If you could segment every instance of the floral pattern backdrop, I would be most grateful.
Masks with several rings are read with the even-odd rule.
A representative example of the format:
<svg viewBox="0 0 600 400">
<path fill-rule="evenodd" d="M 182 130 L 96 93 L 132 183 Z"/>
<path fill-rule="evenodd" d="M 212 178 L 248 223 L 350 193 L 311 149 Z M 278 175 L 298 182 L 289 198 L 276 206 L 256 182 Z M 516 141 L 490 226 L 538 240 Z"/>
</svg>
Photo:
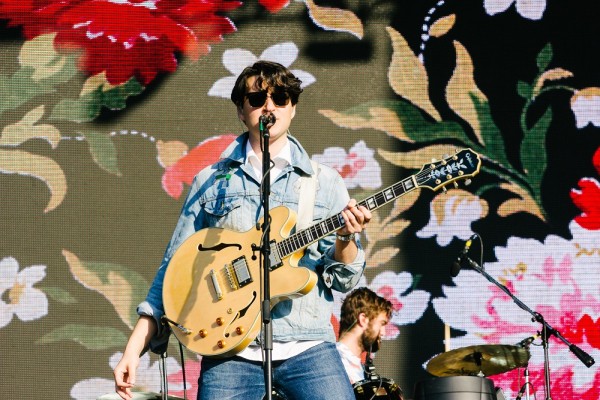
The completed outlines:
<svg viewBox="0 0 600 400">
<path fill-rule="evenodd" d="M 529 368 L 532 394 L 544 399 L 544 354 L 538 334 L 542 326 L 478 271 L 465 267 L 453 278 L 450 267 L 469 238 L 478 233 L 469 253 L 487 272 L 569 341 L 598 361 L 600 357 L 600 79 L 598 11 L 586 3 L 551 0 L 367 0 L 363 1 L 263 0 L 255 1 L 197 0 L 0 0 L 0 218 L 3 234 L 0 244 L 0 340 L 3 344 L 1 392 L 11 399 L 94 399 L 113 390 L 111 374 L 136 320 L 135 307 L 144 297 L 168 241 L 191 178 L 221 152 L 243 129 L 228 98 L 237 73 L 256 60 L 269 59 L 286 65 L 302 80 L 304 89 L 292 131 L 315 160 L 333 166 L 341 173 L 353 197 L 363 199 L 419 171 L 423 166 L 467 147 L 478 153 L 482 162 L 478 175 L 440 190 L 420 188 L 377 210 L 363 240 L 369 258 L 362 283 L 392 301 L 395 310 L 375 364 L 378 374 L 398 382 L 410 399 L 415 383 L 432 378 L 426 369 L 428 360 L 445 351 L 479 344 L 512 345 L 533 335 Z M 144 354 L 138 373 L 138 390 L 160 392 L 163 366 L 170 394 L 194 399 L 200 358 L 187 350 L 182 360 L 174 337 L 166 355 Z M 600 375 L 597 365 L 586 366 L 554 335 L 549 341 L 551 395 L 558 399 L 600 399 Z M 508 398 L 515 398 L 524 381 L 522 368 L 490 377 Z M 337 326 L 337 310 L 331 321 Z"/>
</svg>

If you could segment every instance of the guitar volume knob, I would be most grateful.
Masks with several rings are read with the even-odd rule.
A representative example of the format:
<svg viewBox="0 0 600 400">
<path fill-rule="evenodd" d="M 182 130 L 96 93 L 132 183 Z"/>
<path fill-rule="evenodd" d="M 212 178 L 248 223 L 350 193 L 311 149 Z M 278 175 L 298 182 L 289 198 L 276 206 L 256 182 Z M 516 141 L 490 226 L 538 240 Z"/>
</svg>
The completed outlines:
<svg viewBox="0 0 600 400">
<path fill-rule="evenodd" d="M 219 317 L 216 319 L 216 323 L 218 326 L 222 326 L 224 323 L 224 322 L 223 318 Z"/>
<path fill-rule="evenodd" d="M 235 330 L 238 335 L 242 335 L 245 331 L 244 327 L 241 326 L 237 326 Z"/>
<path fill-rule="evenodd" d="M 226 342 L 224 340 L 220 340 L 217 342 L 217 346 L 222 349 L 226 346 Z"/>
<path fill-rule="evenodd" d="M 206 329 L 201 329 L 199 332 L 199 336 L 202 338 L 204 338 L 208 336 L 208 333 Z"/>
</svg>

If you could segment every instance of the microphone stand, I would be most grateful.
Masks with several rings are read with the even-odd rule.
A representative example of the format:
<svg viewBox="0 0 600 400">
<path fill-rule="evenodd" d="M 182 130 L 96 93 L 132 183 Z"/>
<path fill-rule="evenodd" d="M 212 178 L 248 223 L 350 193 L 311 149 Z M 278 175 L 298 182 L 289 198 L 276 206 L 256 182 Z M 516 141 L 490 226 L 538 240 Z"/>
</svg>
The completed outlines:
<svg viewBox="0 0 600 400">
<path fill-rule="evenodd" d="M 532 322 L 538 322 L 542 324 L 542 331 L 541 335 L 544 352 L 544 384 L 546 400 L 551 400 L 550 385 L 549 353 L 548 346 L 548 339 L 551 334 L 559 339 L 568 346 L 569 350 L 588 368 L 592 366 L 595 362 L 593 358 L 578 347 L 571 343 L 545 321 L 541 314 L 532 310 L 515 296 L 510 291 L 510 290 L 496 280 L 485 271 L 484 268 L 467 256 L 465 258 L 471 267 L 483 275 L 489 281 L 495 285 L 508 295 L 522 309 L 532 315 Z"/>
<path fill-rule="evenodd" d="M 270 277 L 270 255 L 271 251 L 270 246 L 270 213 L 269 208 L 270 182 L 270 159 L 269 144 L 270 134 L 265 119 L 261 117 L 259 122 L 260 136 L 262 144 L 262 201 L 263 206 L 262 245 L 261 249 L 263 270 L 263 298 L 261 307 L 262 309 L 263 339 L 262 341 L 265 359 L 264 362 L 265 400 L 272 400 L 272 364 L 273 334 L 271 320 Z"/>
</svg>

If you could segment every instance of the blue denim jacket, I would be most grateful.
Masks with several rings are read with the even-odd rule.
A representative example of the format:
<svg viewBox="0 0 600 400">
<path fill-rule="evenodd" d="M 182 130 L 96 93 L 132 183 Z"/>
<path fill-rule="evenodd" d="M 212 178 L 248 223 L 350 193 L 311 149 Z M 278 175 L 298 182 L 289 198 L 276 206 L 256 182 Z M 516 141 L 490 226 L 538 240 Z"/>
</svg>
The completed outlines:
<svg viewBox="0 0 600 400">
<path fill-rule="evenodd" d="M 244 133 L 237 138 L 223 153 L 219 162 L 202 170 L 194 179 L 171 240 L 145 301 L 138 306 L 138 314 L 155 317 L 159 331 L 150 346 L 154 349 L 164 340 L 165 331 L 159 322 L 163 314 L 162 289 L 165 271 L 172 256 L 181 243 L 196 231 L 208 227 L 219 227 L 244 233 L 251 229 L 262 215 L 260 204 L 261 196 L 259 182 L 251 166 L 245 163 L 245 150 L 248 134 Z M 302 340 L 336 341 L 330 320 L 333 303 L 332 290 L 347 292 L 357 284 L 365 267 L 365 254 L 358 240 L 359 253 L 352 264 L 343 264 L 333 259 L 335 235 L 329 235 L 308 247 L 299 264 L 316 272 L 320 278 L 310 293 L 297 299 L 280 301 L 272 310 L 273 339 L 281 341 Z M 289 135 L 292 162 L 281 173 L 271 185 L 270 207 L 283 205 L 297 212 L 299 199 L 300 177 L 314 172 L 308 155 L 296 139 Z M 320 165 L 313 218 L 315 222 L 339 213 L 348 204 L 349 196 L 343 180 L 336 170 L 324 165 Z"/>
</svg>

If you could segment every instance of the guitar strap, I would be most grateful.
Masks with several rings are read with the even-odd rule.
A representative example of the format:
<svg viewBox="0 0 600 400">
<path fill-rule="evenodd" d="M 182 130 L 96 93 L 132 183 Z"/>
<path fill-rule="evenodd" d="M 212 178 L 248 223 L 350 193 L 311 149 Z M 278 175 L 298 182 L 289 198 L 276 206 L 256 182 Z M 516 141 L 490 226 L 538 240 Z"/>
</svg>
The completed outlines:
<svg viewBox="0 0 600 400">
<path fill-rule="evenodd" d="M 319 167 L 317 162 L 311 159 L 311 164 L 314 171 L 314 174 L 307 176 L 300 177 L 301 180 L 299 197 L 298 208 L 298 217 L 296 227 L 296 231 L 304 229 L 308 227 L 312 224 L 315 200 L 318 181 L 318 177 Z"/>
</svg>

